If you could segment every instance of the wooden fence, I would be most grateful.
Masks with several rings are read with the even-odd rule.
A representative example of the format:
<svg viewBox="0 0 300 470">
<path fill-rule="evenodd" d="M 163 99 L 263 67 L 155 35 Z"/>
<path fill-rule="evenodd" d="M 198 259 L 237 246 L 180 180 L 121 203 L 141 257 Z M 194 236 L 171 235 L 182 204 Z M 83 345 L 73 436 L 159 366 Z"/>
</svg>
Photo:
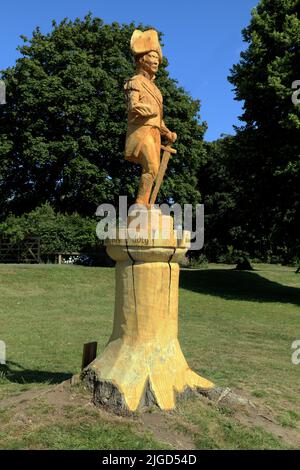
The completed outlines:
<svg viewBox="0 0 300 470">
<path fill-rule="evenodd" d="M 13 244 L 12 242 L 4 238 L 0 238 L 0 263 L 40 263 L 40 237 L 29 237 L 21 242 Z"/>
</svg>

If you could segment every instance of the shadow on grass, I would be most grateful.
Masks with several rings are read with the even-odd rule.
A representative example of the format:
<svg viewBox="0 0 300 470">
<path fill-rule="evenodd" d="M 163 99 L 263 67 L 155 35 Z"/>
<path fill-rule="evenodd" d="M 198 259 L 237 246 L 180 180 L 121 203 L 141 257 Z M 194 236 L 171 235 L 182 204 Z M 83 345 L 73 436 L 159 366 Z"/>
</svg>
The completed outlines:
<svg viewBox="0 0 300 470">
<path fill-rule="evenodd" d="M 266 279 L 254 271 L 243 272 L 239 271 L 222 269 L 182 270 L 180 274 L 180 287 L 184 289 L 193 291 L 199 293 L 217 296 L 230 300 L 244 300 L 262 302 L 271 302 L 292 303 L 300 306 L 300 288 L 289 287 Z"/>
<path fill-rule="evenodd" d="M 34 370 L 25 369 L 19 364 L 12 361 L 7 361 L 6 365 L 0 365 L 0 377 L 6 381 L 13 383 L 27 384 L 34 383 L 49 383 L 54 384 L 59 383 L 72 377 L 72 373 L 55 372 Z"/>
</svg>

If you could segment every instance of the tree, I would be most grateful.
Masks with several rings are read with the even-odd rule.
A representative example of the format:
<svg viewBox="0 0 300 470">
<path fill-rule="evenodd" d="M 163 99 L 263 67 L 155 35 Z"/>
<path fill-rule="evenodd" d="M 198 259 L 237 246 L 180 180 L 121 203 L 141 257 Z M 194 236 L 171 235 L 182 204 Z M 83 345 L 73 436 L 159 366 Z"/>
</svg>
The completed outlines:
<svg viewBox="0 0 300 470">
<path fill-rule="evenodd" d="M 199 183 L 205 207 L 205 252 L 209 259 L 215 261 L 221 260 L 235 262 L 240 256 L 249 254 L 259 257 L 266 257 L 269 247 L 268 239 L 265 238 L 267 218 L 258 211 L 264 187 L 258 184 L 258 189 L 255 183 L 257 163 L 257 156 L 254 149 L 250 159 L 245 157 L 249 148 L 255 149 L 255 138 L 251 130 L 239 132 L 234 136 L 227 136 L 211 143 L 207 143 L 207 163 L 199 170 Z"/>
<path fill-rule="evenodd" d="M 244 152 L 240 165 L 244 166 L 240 174 L 239 184 L 245 196 L 253 206 L 250 234 L 254 226 L 256 239 L 263 238 L 268 241 L 269 249 L 274 252 L 279 251 L 289 260 L 299 252 L 300 236 L 300 105 L 292 102 L 292 83 L 299 79 L 300 45 L 300 5 L 298 0 L 261 0 L 258 6 L 253 10 L 250 25 L 242 31 L 244 40 L 249 43 L 248 49 L 241 53 L 241 61 L 233 66 L 229 80 L 234 86 L 237 100 L 244 101 L 242 120 L 246 124 L 238 130 L 238 142 Z M 245 182 L 251 180 L 251 187 Z"/>
<path fill-rule="evenodd" d="M 99 250 L 101 243 L 96 235 L 96 228 L 97 222 L 96 218 L 91 218 L 83 217 L 76 213 L 70 214 L 66 214 L 56 213 L 50 205 L 47 203 L 39 207 L 29 213 L 25 213 L 21 216 L 17 217 L 12 214 L 7 217 L 4 222 L 0 223 L 0 233 L 13 244 L 15 244 L 31 236 L 39 236 L 41 245 L 41 251 L 43 255 L 48 253 L 63 252 L 94 251 Z"/>
<path fill-rule="evenodd" d="M 28 212 L 47 201 L 57 210 L 71 213 L 75 211 L 85 215 L 93 214 L 97 206 L 104 202 L 116 203 L 118 195 L 127 194 L 131 203 L 137 188 L 139 169 L 125 161 L 123 156 L 126 130 L 126 105 L 123 90 L 124 81 L 134 73 L 134 66 L 129 48 L 130 38 L 136 25 L 104 24 L 102 20 L 89 14 L 83 20 L 77 19 L 73 22 L 67 19 L 58 24 L 54 22 L 51 33 L 43 34 L 39 28 L 34 31 L 31 40 L 22 35 L 24 43 L 20 48 L 21 56 L 14 66 L 2 72 L 7 91 L 7 104 L 0 107 L 0 212 L 4 215 L 11 211 L 17 214 Z M 194 100 L 170 77 L 166 68 L 168 63 L 165 58 L 157 80 L 165 98 L 166 124 L 179 133 L 178 146 L 178 157 L 173 158 L 160 197 L 162 202 L 170 198 L 179 203 L 199 201 L 196 173 L 205 156 L 202 140 L 206 125 L 199 123 L 199 102 Z"/>
</svg>

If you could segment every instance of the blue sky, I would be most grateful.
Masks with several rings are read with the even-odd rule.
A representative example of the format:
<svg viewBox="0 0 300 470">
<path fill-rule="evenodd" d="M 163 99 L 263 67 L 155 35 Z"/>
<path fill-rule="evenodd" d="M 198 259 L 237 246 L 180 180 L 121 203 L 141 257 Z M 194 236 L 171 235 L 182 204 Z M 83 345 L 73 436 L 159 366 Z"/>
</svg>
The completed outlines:
<svg viewBox="0 0 300 470">
<path fill-rule="evenodd" d="M 65 17 L 71 18 L 82 17 L 89 11 L 109 23 L 115 21 L 126 23 L 133 21 L 150 25 L 164 33 L 164 53 L 168 58 L 170 75 L 194 97 L 201 100 L 201 118 L 209 123 L 205 139 L 214 140 L 222 134 L 233 134 L 233 125 L 238 123 L 238 117 L 241 113 L 241 103 L 234 101 L 234 95 L 227 80 L 230 67 L 239 60 L 239 54 L 246 45 L 242 42 L 241 29 L 248 25 L 252 8 L 258 4 L 258 0 L 116 0 L 53 0 L 49 1 L 33 0 L 10 0 L 0 4 L 0 69 L 13 65 L 18 55 L 16 48 L 21 42 L 19 36 L 23 34 L 30 36 L 35 26 L 40 26 L 43 32 L 48 32 L 51 28 L 51 19 L 59 21 Z"/>
</svg>

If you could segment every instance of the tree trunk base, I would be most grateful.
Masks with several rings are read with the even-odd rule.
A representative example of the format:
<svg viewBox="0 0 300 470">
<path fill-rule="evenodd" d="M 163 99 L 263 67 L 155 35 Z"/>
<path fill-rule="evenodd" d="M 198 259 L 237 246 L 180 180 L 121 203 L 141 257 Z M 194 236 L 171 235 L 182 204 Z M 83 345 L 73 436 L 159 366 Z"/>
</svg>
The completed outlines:
<svg viewBox="0 0 300 470">
<path fill-rule="evenodd" d="M 199 389 L 209 389 L 214 387 L 213 383 L 198 375 L 189 368 L 177 340 L 170 341 L 165 347 L 154 342 L 138 346 L 127 344 L 120 340 L 115 340 L 108 345 L 101 357 L 97 358 L 83 372 L 81 377 L 93 394 L 94 405 L 107 407 L 116 412 L 126 413 L 149 407 L 156 406 L 164 410 L 175 409 L 177 396 L 187 396 L 190 392 Z"/>
<path fill-rule="evenodd" d="M 142 407 L 155 405 L 164 410 L 172 410 L 176 404 L 176 394 L 186 394 L 188 390 L 207 389 L 214 387 L 213 383 L 198 375 L 190 369 L 185 359 L 178 341 L 178 302 L 179 268 L 178 261 L 186 252 L 189 245 L 189 239 L 177 240 L 172 218 L 158 214 L 158 222 L 155 228 L 161 236 L 151 239 L 152 227 L 147 238 L 109 240 L 107 250 L 110 257 L 116 261 L 116 286 L 115 307 L 113 331 L 107 346 L 102 355 L 96 358 L 82 373 L 82 378 L 93 392 L 93 400 L 95 404 L 126 412 L 132 412 Z M 145 217 L 150 217 L 153 211 L 148 210 Z M 164 223 L 168 232 L 162 230 Z"/>
</svg>

